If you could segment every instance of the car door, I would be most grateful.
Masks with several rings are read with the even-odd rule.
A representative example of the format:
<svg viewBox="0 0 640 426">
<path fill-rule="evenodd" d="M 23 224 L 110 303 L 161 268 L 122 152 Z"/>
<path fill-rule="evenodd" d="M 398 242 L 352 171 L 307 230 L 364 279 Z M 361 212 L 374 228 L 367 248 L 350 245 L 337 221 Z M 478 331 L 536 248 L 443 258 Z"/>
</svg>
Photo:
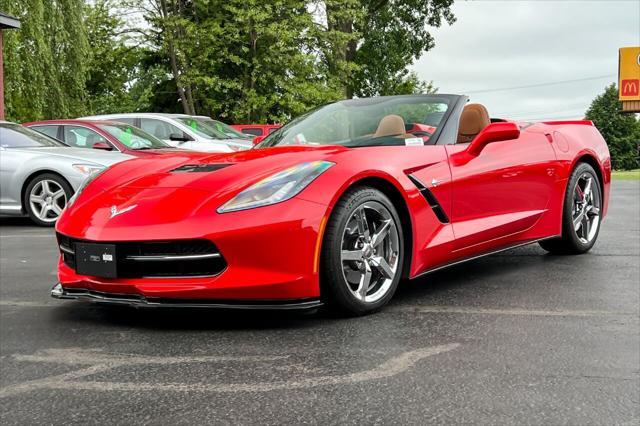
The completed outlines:
<svg viewBox="0 0 640 426">
<path fill-rule="evenodd" d="M 19 188 L 16 188 L 15 181 L 15 176 L 16 172 L 27 156 L 19 152 L 13 152 L 11 148 L 0 145 L 0 212 L 19 212 L 21 206 L 20 193 Z M 0 128 L 0 135 L 2 135 L 2 128 Z"/>
<path fill-rule="evenodd" d="M 451 219 L 456 240 L 455 246 L 457 250 L 483 251 L 506 246 L 526 239 L 522 233 L 536 224 L 548 207 L 556 178 L 553 164 L 555 153 L 548 139 L 542 134 L 522 131 L 517 139 L 488 143 L 477 156 L 467 156 L 463 162 L 455 159 L 468 148 L 470 143 L 448 145 L 447 150 L 450 160 L 452 180 L 452 202 Z"/>
<path fill-rule="evenodd" d="M 187 139 L 192 139 L 181 130 L 181 129 L 174 125 L 165 121 L 153 118 L 140 118 L 140 128 L 148 133 L 149 133 L 170 145 L 175 147 L 179 146 L 187 148 L 184 144 L 186 142 L 180 141 L 172 140 L 170 135 L 181 135 Z"/>
</svg>

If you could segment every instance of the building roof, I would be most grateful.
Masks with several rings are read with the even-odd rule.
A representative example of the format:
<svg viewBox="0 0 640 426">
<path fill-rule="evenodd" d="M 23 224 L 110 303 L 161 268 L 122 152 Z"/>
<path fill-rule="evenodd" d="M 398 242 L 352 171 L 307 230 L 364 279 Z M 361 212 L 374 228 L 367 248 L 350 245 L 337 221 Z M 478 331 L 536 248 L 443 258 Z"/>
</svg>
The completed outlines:
<svg viewBox="0 0 640 426">
<path fill-rule="evenodd" d="M 3 29 L 7 29 L 20 28 L 21 25 L 19 20 L 16 18 L 6 14 L 0 11 L 0 30 Z"/>
</svg>

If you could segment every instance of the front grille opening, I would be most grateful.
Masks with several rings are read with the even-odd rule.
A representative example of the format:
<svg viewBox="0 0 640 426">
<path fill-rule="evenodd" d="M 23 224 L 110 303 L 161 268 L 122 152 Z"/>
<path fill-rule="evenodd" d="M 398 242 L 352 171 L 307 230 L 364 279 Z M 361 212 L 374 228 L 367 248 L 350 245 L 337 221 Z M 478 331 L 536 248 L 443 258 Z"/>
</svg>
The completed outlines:
<svg viewBox="0 0 640 426">
<path fill-rule="evenodd" d="M 99 242 L 106 244 L 116 244 L 117 278 L 174 277 L 203 277 L 219 275 L 226 267 L 227 263 L 212 241 L 201 239 L 187 240 L 160 241 L 148 242 Z M 81 242 L 91 243 L 91 241 L 76 240 L 58 233 L 58 239 L 64 263 L 72 269 L 76 270 L 75 242 Z"/>
</svg>

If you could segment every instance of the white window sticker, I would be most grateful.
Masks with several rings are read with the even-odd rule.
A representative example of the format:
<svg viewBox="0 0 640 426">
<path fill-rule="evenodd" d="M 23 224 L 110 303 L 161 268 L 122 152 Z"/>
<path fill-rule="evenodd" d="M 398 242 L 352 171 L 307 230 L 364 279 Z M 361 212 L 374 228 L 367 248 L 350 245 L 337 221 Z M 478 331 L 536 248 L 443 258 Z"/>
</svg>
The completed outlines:
<svg viewBox="0 0 640 426">
<path fill-rule="evenodd" d="M 296 144 L 306 144 L 307 142 L 305 135 L 302 133 L 298 133 L 294 138 Z"/>
<path fill-rule="evenodd" d="M 103 261 L 108 262 L 114 261 L 113 260 L 113 256 L 110 254 L 103 254 L 102 259 L 103 257 Z"/>
<path fill-rule="evenodd" d="M 422 138 L 408 138 L 406 139 L 405 140 L 405 145 L 408 146 L 424 146 L 424 142 Z"/>
</svg>

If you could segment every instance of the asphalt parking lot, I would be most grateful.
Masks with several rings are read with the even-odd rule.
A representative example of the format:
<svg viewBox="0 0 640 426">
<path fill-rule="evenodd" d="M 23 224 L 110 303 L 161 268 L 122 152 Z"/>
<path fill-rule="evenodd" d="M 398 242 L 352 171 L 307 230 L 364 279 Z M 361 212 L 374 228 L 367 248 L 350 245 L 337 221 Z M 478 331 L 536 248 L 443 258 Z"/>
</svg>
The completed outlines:
<svg viewBox="0 0 640 426">
<path fill-rule="evenodd" d="M 634 425 L 640 423 L 640 186 L 638 182 L 614 181 L 610 210 L 595 248 L 587 255 L 572 257 L 549 256 L 535 244 L 443 270 L 403 285 L 389 307 L 376 315 L 344 320 L 324 314 L 309 316 L 268 313 L 227 313 L 204 310 L 138 310 L 52 300 L 48 294 L 54 279 L 57 250 L 52 230 L 34 227 L 23 219 L 0 219 L 0 407 L 2 424 L 73 423 L 128 424 L 281 423 L 384 423 Z"/>
</svg>

